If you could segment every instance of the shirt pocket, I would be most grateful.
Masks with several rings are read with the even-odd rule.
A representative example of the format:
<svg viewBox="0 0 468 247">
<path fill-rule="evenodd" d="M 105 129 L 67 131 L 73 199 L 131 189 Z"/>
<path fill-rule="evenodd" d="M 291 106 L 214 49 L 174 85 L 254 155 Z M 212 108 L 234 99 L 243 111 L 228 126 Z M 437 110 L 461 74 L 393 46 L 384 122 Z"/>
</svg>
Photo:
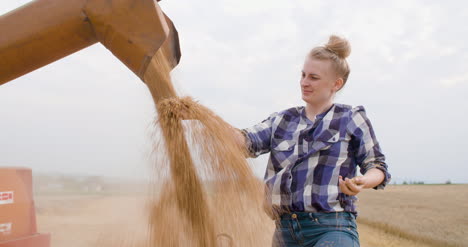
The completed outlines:
<svg viewBox="0 0 468 247">
<path fill-rule="evenodd" d="M 283 168 L 294 162 L 297 158 L 297 154 L 296 156 L 295 151 L 296 142 L 293 140 L 289 140 L 273 139 L 272 142 L 272 146 L 271 153 L 274 157 L 274 165 L 276 166 L 283 167 Z"/>
<path fill-rule="evenodd" d="M 341 134 L 339 130 L 335 130 L 327 129 L 323 131 L 314 139 L 313 144 L 317 150 L 327 150 L 334 147 L 338 146 L 340 142 L 345 140 L 345 137 L 341 136 Z"/>
</svg>

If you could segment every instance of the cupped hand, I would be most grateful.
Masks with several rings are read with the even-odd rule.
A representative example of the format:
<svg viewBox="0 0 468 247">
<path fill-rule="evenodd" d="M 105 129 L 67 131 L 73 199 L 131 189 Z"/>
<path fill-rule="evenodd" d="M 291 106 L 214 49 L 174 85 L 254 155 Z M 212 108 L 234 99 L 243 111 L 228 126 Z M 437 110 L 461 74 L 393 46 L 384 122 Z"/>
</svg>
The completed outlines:
<svg viewBox="0 0 468 247">
<path fill-rule="evenodd" d="M 339 186 L 342 192 L 348 195 L 356 195 L 362 191 L 365 187 L 365 182 L 366 184 L 365 177 L 363 176 L 357 176 L 351 179 L 347 178 L 343 180 L 342 176 L 339 176 Z"/>
</svg>

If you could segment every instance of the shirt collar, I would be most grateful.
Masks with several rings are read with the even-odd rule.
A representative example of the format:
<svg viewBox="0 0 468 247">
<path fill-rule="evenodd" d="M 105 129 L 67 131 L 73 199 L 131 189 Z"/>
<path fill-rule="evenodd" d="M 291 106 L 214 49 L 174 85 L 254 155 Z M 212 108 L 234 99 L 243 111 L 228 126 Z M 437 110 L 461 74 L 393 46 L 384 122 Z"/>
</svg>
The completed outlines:
<svg viewBox="0 0 468 247">
<path fill-rule="evenodd" d="M 335 107 L 336 103 L 333 103 L 330 107 L 321 113 L 316 115 L 316 120 L 318 120 L 324 118 L 330 111 L 332 109 Z M 313 123 L 313 121 L 309 119 L 306 115 L 305 106 L 302 106 L 301 115 L 307 123 L 308 122 Z"/>
</svg>

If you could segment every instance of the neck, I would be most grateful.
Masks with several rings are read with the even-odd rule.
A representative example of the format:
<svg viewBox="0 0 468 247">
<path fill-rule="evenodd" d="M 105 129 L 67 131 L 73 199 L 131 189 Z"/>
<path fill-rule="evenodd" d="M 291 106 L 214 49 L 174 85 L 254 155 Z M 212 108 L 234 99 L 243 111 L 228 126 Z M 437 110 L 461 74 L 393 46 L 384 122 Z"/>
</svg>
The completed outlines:
<svg viewBox="0 0 468 247">
<path fill-rule="evenodd" d="M 314 105 L 314 104 L 307 103 L 305 107 L 306 114 L 309 119 L 314 120 L 315 120 L 316 115 L 317 115 L 322 113 L 331 107 L 333 103 L 332 101 L 329 101 L 322 103 Z"/>
</svg>

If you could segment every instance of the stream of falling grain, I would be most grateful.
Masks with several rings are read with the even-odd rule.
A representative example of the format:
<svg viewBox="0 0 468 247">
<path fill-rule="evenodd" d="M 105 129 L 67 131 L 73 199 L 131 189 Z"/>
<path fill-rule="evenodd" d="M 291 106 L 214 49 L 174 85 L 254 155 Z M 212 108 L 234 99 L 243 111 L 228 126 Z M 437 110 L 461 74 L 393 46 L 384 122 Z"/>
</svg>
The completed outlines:
<svg viewBox="0 0 468 247">
<path fill-rule="evenodd" d="M 246 159 L 246 148 L 236 143 L 233 128 L 212 111 L 189 97 L 179 97 L 171 82 L 170 73 L 171 67 L 160 49 L 153 58 L 144 76 L 144 80 L 151 93 L 157 113 L 157 118 L 153 127 L 159 132 L 153 136 L 153 148 L 154 160 L 152 164 L 150 194 L 148 198 L 148 223 L 146 240 L 124 245 L 141 247 L 168 246 L 192 246 L 197 247 L 232 246 L 271 246 L 271 238 L 274 227 L 272 222 L 263 211 L 263 183 L 255 178 Z"/>
</svg>

